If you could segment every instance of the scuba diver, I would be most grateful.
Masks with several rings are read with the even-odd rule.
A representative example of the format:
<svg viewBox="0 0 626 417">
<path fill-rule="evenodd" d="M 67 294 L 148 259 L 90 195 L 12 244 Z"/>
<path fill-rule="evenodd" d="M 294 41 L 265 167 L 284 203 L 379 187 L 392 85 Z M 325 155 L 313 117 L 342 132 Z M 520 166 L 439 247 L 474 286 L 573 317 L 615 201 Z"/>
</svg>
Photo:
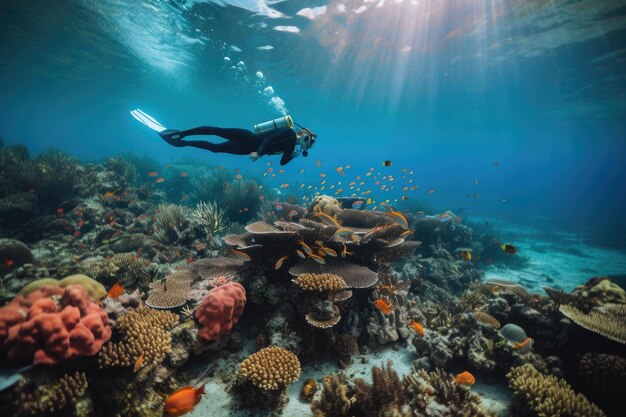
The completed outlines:
<svg viewBox="0 0 626 417">
<path fill-rule="evenodd" d="M 294 123 L 290 115 L 259 124 L 254 126 L 255 132 L 244 129 L 203 126 L 181 131 L 166 128 L 152 117 L 141 110 L 137 109 L 130 112 L 135 119 L 158 133 L 165 142 L 176 147 L 182 147 L 189 146 L 207 150 L 217 153 L 226 153 L 238 155 L 249 155 L 254 162 L 262 156 L 283 153 L 279 164 L 283 166 L 300 154 L 304 157 L 308 156 L 308 151 L 315 142 L 317 135 L 310 130 Z M 214 143 L 202 140 L 182 140 L 186 137 L 197 135 L 215 135 L 227 140 L 221 143 Z M 300 148 L 299 153 L 295 148 L 297 144 Z M 297 131 L 294 126 L 298 127 Z"/>
</svg>

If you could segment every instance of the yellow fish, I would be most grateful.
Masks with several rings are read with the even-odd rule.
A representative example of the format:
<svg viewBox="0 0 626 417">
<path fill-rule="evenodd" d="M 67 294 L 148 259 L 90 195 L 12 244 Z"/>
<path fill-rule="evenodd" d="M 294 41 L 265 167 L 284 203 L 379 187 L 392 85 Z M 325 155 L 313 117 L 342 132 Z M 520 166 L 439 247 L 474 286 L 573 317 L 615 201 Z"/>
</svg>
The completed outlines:
<svg viewBox="0 0 626 417">
<path fill-rule="evenodd" d="M 239 259 L 247 262 L 251 260 L 251 257 L 247 254 L 243 252 L 235 250 L 236 249 L 230 249 L 230 253 L 232 254 Z"/>
<path fill-rule="evenodd" d="M 284 261 L 288 259 L 288 255 L 285 255 L 277 260 L 274 267 L 276 271 L 277 270 L 280 269 L 282 266 L 284 262 Z"/>
</svg>

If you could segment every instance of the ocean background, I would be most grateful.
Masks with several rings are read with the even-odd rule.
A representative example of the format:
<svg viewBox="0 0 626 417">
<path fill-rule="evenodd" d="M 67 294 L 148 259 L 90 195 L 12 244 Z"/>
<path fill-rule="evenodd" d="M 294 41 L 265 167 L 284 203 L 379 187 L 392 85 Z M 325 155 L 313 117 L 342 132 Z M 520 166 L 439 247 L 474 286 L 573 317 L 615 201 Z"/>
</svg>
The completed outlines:
<svg viewBox="0 0 626 417">
<path fill-rule="evenodd" d="M 502 0 L 308 1 L 219 0 L 215 1 L 0 1 L 0 135 L 7 144 L 24 143 L 34 155 L 51 146 L 90 161 L 121 153 L 134 153 L 170 163 L 189 156 L 209 164 L 241 169 L 243 174 L 260 178 L 271 160 L 276 167 L 279 157 L 266 157 L 253 164 L 245 157 L 219 155 L 192 148 L 172 148 L 130 116 L 129 111 L 139 107 L 170 128 L 183 129 L 204 125 L 247 128 L 286 113 L 320 135 L 308 158 L 298 158 L 285 167 L 285 176 L 264 180 L 274 188 L 283 183 L 319 185 L 319 172 L 327 172 L 329 181 L 337 181 L 336 166 L 352 165 L 343 182 L 372 168 L 399 181 L 402 167 L 412 171 L 417 190 L 405 192 L 398 186 L 385 194 L 371 186 L 375 199 L 410 197 L 397 206 L 406 209 L 452 210 L 466 220 L 536 228 L 547 234 L 560 231 L 593 246 L 624 248 L 626 241 L 624 182 L 626 175 L 626 1 L 506 1 Z M 383 160 L 392 160 L 392 168 L 381 167 Z"/>
</svg>

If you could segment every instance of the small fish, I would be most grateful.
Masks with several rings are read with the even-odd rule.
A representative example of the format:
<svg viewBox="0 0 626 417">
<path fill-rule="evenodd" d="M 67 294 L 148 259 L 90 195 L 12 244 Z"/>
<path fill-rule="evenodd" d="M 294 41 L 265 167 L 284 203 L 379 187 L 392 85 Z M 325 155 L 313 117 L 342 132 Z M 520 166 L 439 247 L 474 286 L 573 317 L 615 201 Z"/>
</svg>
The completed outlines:
<svg viewBox="0 0 626 417">
<path fill-rule="evenodd" d="M 141 367 L 143 363 L 144 356 L 143 352 L 142 352 L 136 361 L 133 368 L 133 372 L 136 373 Z"/>
<path fill-rule="evenodd" d="M 474 182 L 474 184 L 479 185 L 480 183 L 480 182 L 477 178 Z"/>
<path fill-rule="evenodd" d="M 14 264 L 14 260 L 12 259 L 8 259 L 5 261 L 5 265 L 9 267 L 13 266 Z"/>
<path fill-rule="evenodd" d="M 278 204 L 276 204 L 272 207 L 274 207 L 275 211 L 280 212 L 284 209 L 283 208 L 282 205 Z"/>
<path fill-rule="evenodd" d="M 301 246 L 303 250 L 306 254 L 310 256 L 312 255 L 312 251 L 310 247 L 301 239 L 298 242 Z"/>
<path fill-rule="evenodd" d="M 288 212 L 288 218 L 292 220 L 298 216 L 298 212 L 294 209 Z"/>
<path fill-rule="evenodd" d="M 330 248 L 324 246 L 320 248 L 325 254 L 330 256 L 333 257 L 337 257 L 337 252 L 334 250 Z"/>
<path fill-rule="evenodd" d="M 533 339 L 530 337 L 528 337 L 523 341 L 515 344 L 514 347 L 515 350 L 518 350 L 523 353 L 527 353 L 530 349 L 531 348 L 533 343 Z"/>
<path fill-rule="evenodd" d="M 158 173 L 157 171 L 154 171 L 150 172 L 146 175 L 149 177 L 155 177 L 159 174 Z"/>
<path fill-rule="evenodd" d="M 138 222 L 139 221 L 142 222 L 148 219 L 148 218 L 147 214 L 142 214 L 137 217 Z"/>
<path fill-rule="evenodd" d="M 343 248 L 340 254 L 341 254 L 341 257 L 345 258 L 347 256 L 355 254 L 353 253 L 355 252 L 350 252 L 347 250 L 347 246 L 343 243 L 342 244 Z"/>
<path fill-rule="evenodd" d="M 315 261 L 320 264 L 324 264 L 326 263 L 323 257 L 314 254 L 310 254 L 309 257 Z"/>
<path fill-rule="evenodd" d="M 472 255 L 470 251 L 460 251 L 459 254 L 460 258 L 470 261 L 472 260 Z"/>
<path fill-rule="evenodd" d="M 164 407 L 164 413 L 170 417 L 178 417 L 192 411 L 196 404 L 200 402 L 202 395 L 205 393 L 204 388 L 204 384 L 199 388 L 195 388 L 191 386 L 186 386 L 175 391 L 167 397 Z"/>
<path fill-rule="evenodd" d="M 391 209 L 388 214 L 389 214 L 398 225 L 404 229 L 408 229 L 408 222 L 404 215 L 400 212 L 394 211 Z"/>
<path fill-rule="evenodd" d="M 238 180 L 242 180 L 243 178 L 244 177 L 240 174 L 236 174 L 235 176 L 234 174 L 234 179 Z"/>
<path fill-rule="evenodd" d="M 230 249 L 230 253 L 232 254 L 239 259 L 247 262 L 251 260 L 251 257 L 247 254 L 243 252 L 235 250 L 236 249 Z"/>
<path fill-rule="evenodd" d="M 107 293 L 108 298 L 116 299 L 125 292 L 125 290 L 122 285 L 121 286 L 118 282 L 111 287 Z"/>
<path fill-rule="evenodd" d="M 406 238 L 412 234 L 414 232 L 411 230 L 407 230 L 402 233 L 401 233 L 399 237 L 402 238 Z"/>
<path fill-rule="evenodd" d="M 400 198 L 404 201 L 405 201 L 409 199 L 409 197 L 405 195 L 404 195 Z"/>
<path fill-rule="evenodd" d="M 285 255 L 277 260 L 274 267 L 276 271 L 277 270 L 280 269 L 282 266 L 285 260 L 287 260 L 289 256 L 287 255 Z"/>
<path fill-rule="evenodd" d="M 382 162 L 382 165 L 385 167 L 391 167 L 392 165 L 392 161 L 390 160 L 386 160 Z"/>
<path fill-rule="evenodd" d="M 494 161 L 494 165 L 495 167 L 499 167 L 500 166 L 500 162 L 498 161 Z"/>
<path fill-rule="evenodd" d="M 75 238 L 79 238 L 81 235 L 80 231 L 77 229 L 76 229 L 73 234 L 73 235 Z"/>
<path fill-rule="evenodd" d="M 327 255 L 323 250 L 318 248 L 317 251 L 316 250 L 318 256 L 322 257 L 322 258 L 327 256 Z"/>
<path fill-rule="evenodd" d="M 434 189 L 429 189 L 427 193 L 429 195 L 431 195 L 437 191 Z"/>
<path fill-rule="evenodd" d="M 322 162 L 320 160 L 316 160 L 315 163 L 315 165 L 319 168 L 323 167 L 322 166 Z"/>
<path fill-rule="evenodd" d="M 410 320 L 412 321 L 409 324 L 409 325 L 414 331 L 424 337 L 425 333 L 423 326 L 419 323 L 414 320 Z"/>
<path fill-rule="evenodd" d="M 299 257 L 303 259 L 307 257 L 306 256 L 302 251 L 296 249 L 296 252 Z"/>
<path fill-rule="evenodd" d="M 502 244 L 501 247 L 503 251 L 509 254 L 515 254 L 517 253 L 517 249 L 513 245 L 507 244 Z"/>
<path fill-rule="evenodd" d="M 439 215 L 439 221 L 443 223 L 446 223 L 452 220 L 452 216 L 446 213 Z"/>
<path fill-rule="evenodd" d="M 155 183 L 159 184 L 157 183 L 161 183 L 165 181 L 165 178 L 161 177 L 160 177 L 156 179 L 155 182 Z"/>
<path fill-rule="evenodd" d="M 304 169 L 304 168 L 300 170 L 299 173 L 299 174 L 303 174 L 305 170 Z"/>
<path fill-rule="evenodd" d="M 289 187 L 289 184 L 287 183 L 283 183 L 285 184 L 282 184 L 278 187 L 281 189 L 285 189 Z"/>
<path fill-rule="evenodd" d="M 188 173 L 184 171 L 179 174 L 181 178 L 182 177 L 187 177 L 188 175 Z"/>
<path fill-rule="evenodd" d="M 326 176 L 326 174 L 324 173 L 320 173 L 320 177 L 325 178 Z"/>
<path fill-rule="evenodd" d="M 278 172 L 278 174 L 283 174 L 285 171 L 283 169 L 279 169 Z"/>
<path fill-rule="evenodd" d="M 473 385 L 475 382 L 475 377 L 470 373 L 471 372 L 465 371 L 455 376 L 455 382 L 459 385 Z"/>
<path fill-rule="evenodd" d="M 373 304 L 374 304 L 375 308 L 382 312 L 385 315 L 389 315 L 393 311 L 391 303 L 384 299 L 380 298 L 375 300 Z"/>
<path fill-rule="evenodd" d="M 332 226 L 340 227 L 340 224 L 332 217 L 320 211 L 318 211 L 312 215 L 319 218 L 322 222 L 323 223 L 327 225 Z"/>
<path fill-rule="evenodd" d="M 344 176 L 345 174 L 345 172 L 343 172 L 343 168 L 342 167 L 338 167 L 337 166 L 336 171 L 340 176 Z"/>
<path fill-rule="evenodd" d="M 351 235 L 353 232 L 353 230 L 348 228 L 342 227 L 341 227 L 337 229 L 334 234 L 336 236 L 340 236 Z"/>
</svg>

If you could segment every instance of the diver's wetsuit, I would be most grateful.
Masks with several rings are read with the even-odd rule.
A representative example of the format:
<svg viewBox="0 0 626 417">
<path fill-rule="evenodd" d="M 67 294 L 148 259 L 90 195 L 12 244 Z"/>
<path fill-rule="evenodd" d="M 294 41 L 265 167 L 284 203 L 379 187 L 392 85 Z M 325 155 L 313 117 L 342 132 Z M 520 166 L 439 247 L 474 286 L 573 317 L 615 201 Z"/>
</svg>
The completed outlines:
<svg viewBox="0 0 626 417">
<path fill-rule="evenodd" d="M 293 159 L 296 142 L 296 134 L 293 129 L 286 127 L 258 134 L 245 129 L 204 126 L 182 131 L 165 130 L 159 134 L 168 144 L 177 147 L 190 146 L 208 150 L 218 153 L 227 153 L 239 155 L 244 155 L 257 152 L 259 156 L 283 153 L 279 165 L 285 165 Z M 192 135 L 215 135 L 228 140 L 222 143 L 213 143 L 201 140 L 184 141 L 183 138 Z"/>
</svg>

